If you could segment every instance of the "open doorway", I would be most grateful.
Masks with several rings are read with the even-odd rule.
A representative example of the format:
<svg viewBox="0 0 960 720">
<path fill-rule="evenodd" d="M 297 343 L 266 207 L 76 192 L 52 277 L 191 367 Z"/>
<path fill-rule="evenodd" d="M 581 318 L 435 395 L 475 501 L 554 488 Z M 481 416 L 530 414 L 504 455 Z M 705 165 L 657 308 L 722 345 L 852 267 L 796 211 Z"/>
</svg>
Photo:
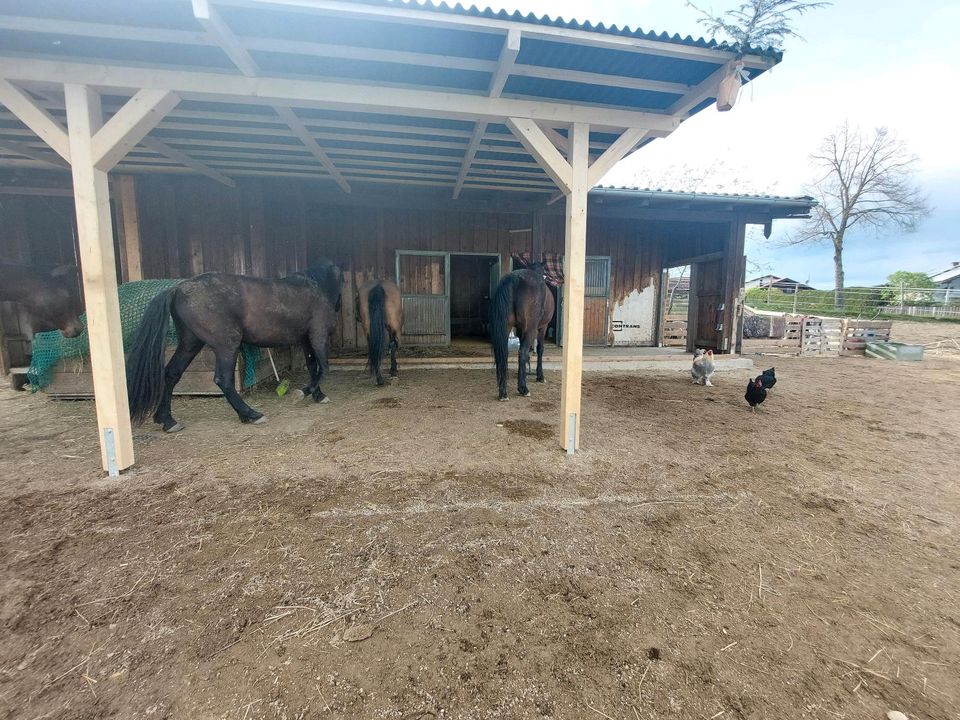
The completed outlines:
<svg viewBox="0 0 960 720">
<path fill-rule="evenodd" d="M 662 301 L 660 331 L 661 335 L 659 344 L 664 347 L 679 347 L 686 348 L 688 328 L 690 295 L 690 265 L 667 268 L 664 272 L 662 287 Z"/>
<path fill-rule="evenodd" d="M 488 319 L 490 302 L 500 278 L 500 259 L 498 254 L 467 254 L 451 253 L 450 258 L 450 331 L 451 341 L 472 342 L 486 342 L 488 338 Z"/>
</svg>

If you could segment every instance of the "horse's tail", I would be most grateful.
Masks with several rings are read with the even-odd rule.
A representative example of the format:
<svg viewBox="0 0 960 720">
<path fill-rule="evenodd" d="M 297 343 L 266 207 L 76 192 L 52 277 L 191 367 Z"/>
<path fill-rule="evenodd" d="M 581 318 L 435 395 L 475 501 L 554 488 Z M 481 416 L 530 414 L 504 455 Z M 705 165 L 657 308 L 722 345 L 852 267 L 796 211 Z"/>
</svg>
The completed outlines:
<svg viewBox="0 0 960 720">
<path fill-rule="evenodd" d="M 496 290 L 490 312 L 490 333 L 496 367 L 498 385 L 503 387 L 506 381 L 508 357 L 508 339 L 509 329 L 506 324 L 514 302 L 515 287 L 518 281 L 517 275 L 509 274 L 501 281 Z"/>
<path fill-rule="evenodd" d="M 367 366 L 370 373 L 375 373 L 380 367 L 384 352 L 384 342 L 386 329 L 385 316 L 385 307 L 386 295 L 383 286 L 377 283 L 368 293 L 369 334 L 368 341 Z"/>
<path fill-rule="evenodd" d="M 132 339 L 126 361 L 126 372 L 129 408 L 132 421 L 137 425 L 142 424 L 147 417 L 156 411 L 163 395 L 166 339 L 173 300 L 177 288 L 173 287 L 159 294 L 152 299 L 145 310 L 141 323 Z"/>
</svg>

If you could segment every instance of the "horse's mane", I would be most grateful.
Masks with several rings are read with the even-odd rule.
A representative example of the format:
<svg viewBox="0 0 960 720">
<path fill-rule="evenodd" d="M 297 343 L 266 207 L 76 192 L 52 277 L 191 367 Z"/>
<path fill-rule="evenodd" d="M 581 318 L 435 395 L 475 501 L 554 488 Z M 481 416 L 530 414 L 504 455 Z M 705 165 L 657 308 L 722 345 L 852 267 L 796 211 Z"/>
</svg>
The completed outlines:
<svg viewBox="0 0 960 720">
<path fill-rule="evenodd" d="M 321 288 L 332 304 L 338 307 L 341 290 L 342 278 L 338 266 L 329 260 L 325 260 L 293 275 L 292 278 L 304 278 L 315 283 Z"/>
<path fill-rule="evenodd" d="M 333 263 L 325 260 L 319 263 L 297 273 L 297 275 L 302 275 L 321 285 L 325 283 L 330 276 L 331 271 L 335 267 Z"/>
</svg>

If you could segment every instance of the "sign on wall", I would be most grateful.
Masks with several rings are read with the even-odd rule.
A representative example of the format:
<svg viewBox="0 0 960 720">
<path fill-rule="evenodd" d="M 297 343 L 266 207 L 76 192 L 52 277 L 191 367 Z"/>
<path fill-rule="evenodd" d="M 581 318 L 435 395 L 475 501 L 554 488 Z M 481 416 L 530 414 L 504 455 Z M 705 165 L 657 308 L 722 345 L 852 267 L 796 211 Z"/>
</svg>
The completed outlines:
<svg viewBox="0 0 960 720">
<path fill-rule="evenodd" d="M 653 283 L 641 291 L 635 290 L 614 307 L 612 321 L 613 346 L 650 345 L 654 344 L 657 293 Z"/>
</svg>

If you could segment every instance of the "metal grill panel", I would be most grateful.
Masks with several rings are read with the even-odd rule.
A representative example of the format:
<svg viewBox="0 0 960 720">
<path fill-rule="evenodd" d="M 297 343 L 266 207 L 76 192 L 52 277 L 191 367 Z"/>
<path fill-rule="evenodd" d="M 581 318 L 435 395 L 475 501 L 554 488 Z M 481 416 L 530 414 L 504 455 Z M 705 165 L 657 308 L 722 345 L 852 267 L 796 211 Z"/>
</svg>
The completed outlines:
<svg viewBox="0 0 960 720">
<path fill-rule="evenodd" d="M 405 295 L 403 299 L 404 325 L 403 330 L 404 335 L 413 336 L 424 336 L 429 335 L 446 337 L 449 321 L 449 304 L 446 296 L 421 296 Z"/>
</svg>

